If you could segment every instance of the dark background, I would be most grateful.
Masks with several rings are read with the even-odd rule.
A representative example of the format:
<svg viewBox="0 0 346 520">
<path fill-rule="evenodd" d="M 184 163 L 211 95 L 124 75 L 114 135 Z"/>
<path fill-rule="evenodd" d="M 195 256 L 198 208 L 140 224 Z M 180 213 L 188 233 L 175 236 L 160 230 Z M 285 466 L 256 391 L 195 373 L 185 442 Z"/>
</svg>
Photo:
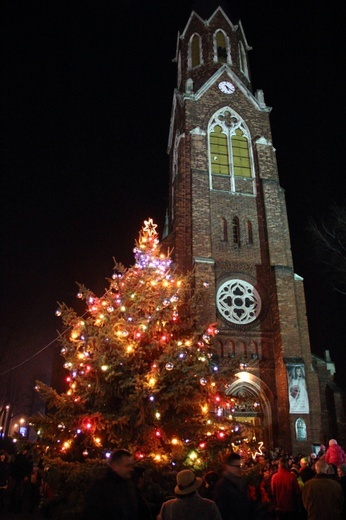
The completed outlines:
<svg viewBox="0 0 346 520">
<path fill-rule="evenodd" d="M 49 381 L 53 351 L 59 348 L 55 339 L 62 324 L 54 314 L 59 301 L 76 307 L 77 282 L 81 282 L 98 294 L 102 293 L 112 272 L 114 257 L 128 266 L 133 263 L 133 246 L 145 218 L 153 217 L 162 233 L 168 197 L 168 161 L 166 153 L 173 91 L 176 84 L 176 66 L 172 61 L 175 55 L 177 33 L 187 24 L 193 3 L 152 0 L 133 2 L 46 1 L 33 0 L 29 2 L 7 2 L 2 22 L 3 46 L 2 112 L 4 153 L 1 195 L 1 328 L 0 363 L 2 387 L 21 385 L 37 377 Z M 313 250 L 307 227 L 309 218 L 327 214 L 332 203 L 344 204 L 344 137 L 345 111 L 343 74 L 344 64 L 344 16 L 341 2 L 244 1 L 227 3 L 233 24 L 241 19 L 248 42 L 253 49 L 249 55 L 254 90 L 263 89 L 267 105 L 272 106 L 271 121 L 281 183 L 286 193 L 295 271 L 304 278 L 312 351 L 321 357 L 328 348 L 337 369 L 337 382 L 345 386 L 346 366 L 343 335 L 346 298 L 334 291 L 328 274 L 323 271 Z"/>
</svg>

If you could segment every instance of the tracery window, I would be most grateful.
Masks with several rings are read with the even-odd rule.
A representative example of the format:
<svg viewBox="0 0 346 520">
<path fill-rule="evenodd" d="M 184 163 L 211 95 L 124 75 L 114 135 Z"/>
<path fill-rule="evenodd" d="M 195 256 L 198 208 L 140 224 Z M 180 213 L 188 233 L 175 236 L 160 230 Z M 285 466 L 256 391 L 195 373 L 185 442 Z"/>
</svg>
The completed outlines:
<svg viewBox="0 0 346 520">
<path fill-rule="evenodd" d="M 218 111 L 210 120 L 208 131 L 209 141 L 209 160 L 211 179 L 211 189 L 218 189 L 247 194 L 254 194 L 255 187 L 254 182 L 253 164 L 250 134 L 247 127 L 242 119 L 231 108 L 227 107 Z M 214 176 L 224 176 L 229 179 L 225 182 L 218 180 Z"/>
</svg>

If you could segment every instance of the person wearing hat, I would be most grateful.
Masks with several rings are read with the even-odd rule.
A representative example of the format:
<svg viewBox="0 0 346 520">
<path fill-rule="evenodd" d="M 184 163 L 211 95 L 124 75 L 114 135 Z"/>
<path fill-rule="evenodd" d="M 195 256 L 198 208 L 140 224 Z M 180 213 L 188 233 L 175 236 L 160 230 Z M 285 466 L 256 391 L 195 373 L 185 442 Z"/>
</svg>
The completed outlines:
<svg viewBox="0 0 346 520">
<path fill-rule="evenodd" d="M 335 472 L 338 465 L 342 464 L 346 462 L 346 455 L 343 449 L 342 448 L 335 439 L 330 439 L 329 441 L 329 445 L 324 458 L 327 463 L 327 464 L 331 464 L 334 466 Z"/>
<path fill-rule="evenodd" d="M 220 513 L 214 501 L 200 496 L 197 490 L 203 484 L 203 479 L 195 476 L 191 470 L 186 469 L 178 472 L 176 479 L 176 484 L 174 491 L 176 498 L 170 499 L 163 503 L 159 514 L 157 518 L 161 520 L 222 520 Z"/>
<path fill-rule="evenodd" d="M 315 472 L 310 466 L 310 462 L 308 457 L 302 457 L 300 460 L 300 464 L 299 475 L 304 484 L 309 480 L 315 476 Z"/>
</svg>

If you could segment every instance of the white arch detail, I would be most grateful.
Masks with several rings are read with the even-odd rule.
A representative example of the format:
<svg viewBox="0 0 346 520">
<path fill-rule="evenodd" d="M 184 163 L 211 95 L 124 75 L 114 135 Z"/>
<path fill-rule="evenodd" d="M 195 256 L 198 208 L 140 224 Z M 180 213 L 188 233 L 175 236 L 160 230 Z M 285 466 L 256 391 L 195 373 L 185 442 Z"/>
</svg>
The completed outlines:
<svg viewBox="0 0 346 520">
<path fill-rule="evenodd" d="M 261 407 L 263 419 L 263 424 L 262 424 L 264 436 L 263 440 L 266 446 L 272 446 L 273 442 L 273 432 L 272 409 L 271 402 L 273 402 L 273 396 L 271 391 L 267 385 L 257 376 L 245 370 L 244 371 L 240 371 L 234 374 L 234 379 L 228 384 L 227 391 L 227 395 L 232 395 L 237 393 L 242 388 L 246 389 L 251 394 L 261 403 Z"/>
</svg>

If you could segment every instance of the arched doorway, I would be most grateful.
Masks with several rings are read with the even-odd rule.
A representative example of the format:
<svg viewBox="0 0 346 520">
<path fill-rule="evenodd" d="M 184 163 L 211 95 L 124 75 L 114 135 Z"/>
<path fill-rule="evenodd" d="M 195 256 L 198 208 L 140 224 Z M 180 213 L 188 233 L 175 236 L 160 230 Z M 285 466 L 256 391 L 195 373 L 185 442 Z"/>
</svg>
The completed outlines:
<svg viewBox="0 0 346 520">
<path fill-rule="evenodd" d="M 234 397 L 238 404 L 235 409 L 233 414 L 235 419 L 239 422 L 244 422 L 253 425 L 257 442 L 264 442 L 264 446 L 269 447 L 273 445 L 272 418 L 272 410 L 270 402 L 272 398 L 271 392 L 267 385 L 256 376 L 245 371 L 241 371 L 233 375 L 234 379 L 229 384 L 226 391 L 226 395 L 230 397 Z"/>
</svg>

